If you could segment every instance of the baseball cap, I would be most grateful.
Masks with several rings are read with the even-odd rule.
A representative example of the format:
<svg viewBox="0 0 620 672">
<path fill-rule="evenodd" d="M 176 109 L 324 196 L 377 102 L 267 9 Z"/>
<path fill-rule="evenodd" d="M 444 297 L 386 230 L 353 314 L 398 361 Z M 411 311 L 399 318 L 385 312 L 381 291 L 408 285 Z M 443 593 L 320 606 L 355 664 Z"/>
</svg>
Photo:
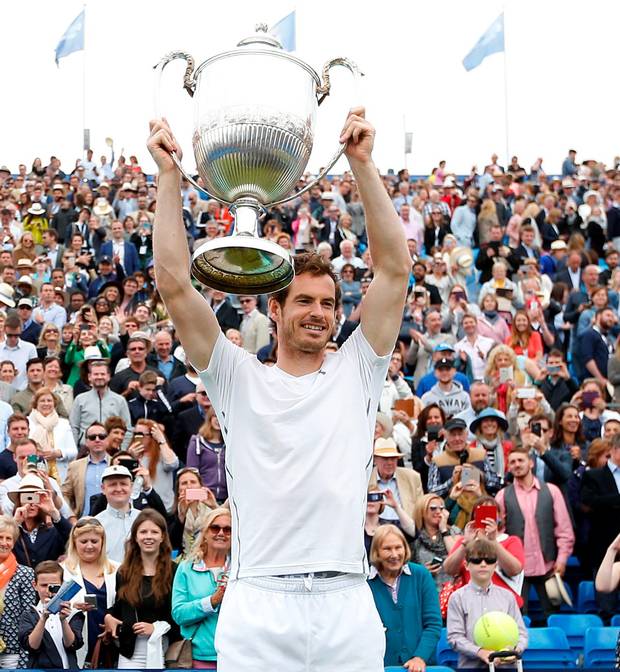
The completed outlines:
<svg viewBox="0 0 620 672">
<path fill-rule="evenodd" d="M 445 430 L 450 431 L 456 429 L 467 429 L 467 424 L 464 419 L 460 418 L 451 418 L 445 423 L 444 428 Z"/>
<path fill-rule="evenodd" d="M 433 348 L 433 352 L 456 352 L 453 346 L 449 343 L 445 342 L 442 342 L 438 344 Z"/>
<path fill-rule="evenodd" d="M 106 468 L 103 472 L 101 478 L 101 482 L 107 478 L 112 477 L 126 477 L 132 480 L 132 475 L 129 470 L 125 466 L 119 465 L 111 465 Z"/>
<path fill-rule="evenodd" d="M 445 358 L 445 357 L 440 359 L 436 362 L 434 367 L 435 369 L 440 368 L 455 368 L 455 363 L 453 359 Z"/>
</svg>

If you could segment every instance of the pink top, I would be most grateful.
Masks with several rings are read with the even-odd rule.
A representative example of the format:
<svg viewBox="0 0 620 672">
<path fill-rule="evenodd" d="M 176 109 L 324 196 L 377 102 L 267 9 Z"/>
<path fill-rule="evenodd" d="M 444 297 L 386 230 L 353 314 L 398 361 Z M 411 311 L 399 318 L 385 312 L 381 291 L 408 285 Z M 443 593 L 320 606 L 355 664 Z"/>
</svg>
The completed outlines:
<svg viewBox="0 0 620 672">
<path fill-rule="evenodd" d="M 503 344 L 510 335 L 510 329 L 504 319 L 501 316 L 494 325 L 491 325 L 484 316 L 478 316 L 478 334 L 493 339 Z"/>
<path fill-rule="evenodd" d="M 532 486 L 528 489 L 524 487 L 519 482 L 515 481 L 515 493 L 525 521 L 523 545 L 525 557 L 524 568 L 525 576 L 542 576 L 551 571 L 555 563 L 552 561 L 545 563 L 542 553 L 535 515 L 536 507 L 540 485 L 538 479 L 534 477 Z M 553 501 L 554 517 L 554 532 L 558 551 L 556 561 L 565 564 L 572 552 L 575 540 L 572 524 L 563 495 L 557 486 L 547 483 Z M 496 497 L 501 516 L 505 523 L 505 513 L 504 490 L 500 490 Z"/>
</svg>

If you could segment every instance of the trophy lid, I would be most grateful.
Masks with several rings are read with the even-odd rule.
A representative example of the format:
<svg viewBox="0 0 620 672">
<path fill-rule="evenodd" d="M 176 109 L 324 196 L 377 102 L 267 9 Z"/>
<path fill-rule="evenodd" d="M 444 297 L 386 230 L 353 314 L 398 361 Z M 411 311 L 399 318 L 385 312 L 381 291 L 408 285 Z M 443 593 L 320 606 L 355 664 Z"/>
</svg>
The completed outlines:
<svg viewBox="0 0 620 672">
<path fill-rule="evenodd" d="M 263 45 L 282 50 L 283 49 L 282 45 L 276 37 L 268 33 L 268 28 L 267 24 L 261 23 L 256 25 L 254 34 L 241 40 L 237 45 L 238 47 Z"/>
</svg>

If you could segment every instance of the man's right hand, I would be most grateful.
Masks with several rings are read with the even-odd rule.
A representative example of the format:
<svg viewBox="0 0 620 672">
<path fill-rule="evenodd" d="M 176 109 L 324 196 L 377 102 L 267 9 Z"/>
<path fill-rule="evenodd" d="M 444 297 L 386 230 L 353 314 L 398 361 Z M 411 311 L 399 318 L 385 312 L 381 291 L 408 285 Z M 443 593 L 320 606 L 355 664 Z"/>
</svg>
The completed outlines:
<svg viewBox="0 0 620 672">
<path fill-rule="evenodd" d="M 182 152 L 166 120 L 164 119 L 156 119 L 149 122 L 150 131 L 150 135 L 147 141 L 147 146 L 157 166 L 160 173 L 168 172 L 176 170 L 176 166 L 169 152 L 175 152 L 180 160 L 182 159 Z"/>
</svg>

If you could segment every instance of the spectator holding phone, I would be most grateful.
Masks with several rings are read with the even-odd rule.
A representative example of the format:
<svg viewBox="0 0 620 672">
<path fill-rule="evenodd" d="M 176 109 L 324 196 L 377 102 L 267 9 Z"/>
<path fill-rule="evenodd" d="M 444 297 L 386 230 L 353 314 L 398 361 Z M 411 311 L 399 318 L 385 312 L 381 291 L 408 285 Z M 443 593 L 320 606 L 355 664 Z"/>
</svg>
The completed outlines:
<svg viewBox="0 0 620 672">
<path fill-rule="evenodd" d="M 29 654 L 28 667 L 43 669 L 77 669 L 76 651 L 83 646 L 82 633 L 84 614 L 80 611 L 74 611 L 69 602 L 61 602 L 59 611 L 52 613 L 48 610 L 48 604 L 62 584 L 63 569 L 56 561 L 44 561 L 36 565 L 34 587 L 39 597 L 39 603 L 32 605 L 22 613 L 19 624 L 19 640 L 21 645 Z"/>
<path fill-rule="evenodd" d="M 15 547 L 15 553 L 19 562 L 34 568 L 39 562 L 46 560 L 55 560 L 63 554 L 71 529 L 71 523 L 61 515 L 54 503 L 53 498 L 46 488 L 43 480 L 36 473 L 27 473 L 17 488 L 8 492 L 8 496 L 15 507 L 14 518 L 20 528 L 19 542 Z"/>
<path fill-rule="evenodd" d="M 455 526 L 450 526 L 448 522 L 449 513 L 442 498 L 432 494 L 426 494 L 416 502 L 414 518 L 416 530 L 416 536 L 411 547 L 413 561 L 424 566 L 431 572 L 438 591 L 444 583 L 450 578 L 443 569 L 443 563 L 454 545 L 456 536 L 460 534 L 460 529 Z"/>
<path fill-rule="evenodd" d="M 212 491 L 218 503 L 221 504 L 228 498 L 225 465 L 226 449 L 223 439 L 218 419 L 213 407 L 209 407 L 206 412 L 204 421 L 197 433 L 191 437 L 187 450 L 187 466 L 198 468 L 202 483 Z"/>
<path fill-rule="evenodd" d="M 516 387 L 525 383 L 525 374 L 517 367 L 517 356 L 511 348 L 505 345 L 497 345 L 489 352 L 485 374 L 485 381 L 489 386 L 495 398 L 495 407 L 506 414 L 513 400 Z"/>
<path fill-rule="evenodd" d="M 539 375 L 534 381 L 555 413 L 562 403 L 569 402 L 577 390 L 576 384 L 569 372 L 562 351 L 557 349 L 553 349 L 548 353 L 546 364 L 541 370 Z"/>
<path fill-rule="evenodd" d="M 117 563 L 106 557 L 106 540 L 105 531 L 99 520 L 89 515 L 80 519 L 72 529 L 67 548 L 67 557 L 62 564 L 64 568 L 63 581 L 74 580 L 82 589 L 74 596 L 72 605 L 74 609 L 82 611 L 85 616 L 81 634 L 84 645 L 77 652 L 77 661 L 80 669 L 90 662 L 98 637 L 101 633 L 107 609 L 111 607 L 115 600 Z"/>
<path fill-rule="evenodd" d="M 174 475 L 179 465 L 179 459 L 169 445 L 165 435 L 158 425 L 152 420 L 142 418 L 137 421 L 134 427 L 132 440 L 128 449 L 129 453 L 143 466 L 148 470 L 151 481 L 169 513 L 173 511 L 174 497 Z"/>
<path fill-rule="evenodd" d="M 580 415 L 580 408 L 572 403 L 561 405 L 555 416 L 554 427 L 550 443 L 552 447 L 569 453 L 574 463 L 578 463 L 585 454 L 587 444 L 583 430 L 583 426 Z"/>
<path fill-rule="evenodd" d="M 417 471 L 420 475 L 424 492 L 428 492 L 428 475 L 433 456 L 441 451 L 443 446 L 443 427 L 446 420 L 444 410 L 437 404 L 432 403 L 425 406 L 418 417 L 416 429 L 412 437 L 411 461 L 413 469 Z"/>
<path fill-rule="evenodd" d="M 411 552 L 402 532 L 395 525 L 385 525 L 378 529 L 373 540 L 370 553 L 371 571 L 368 581 L 374 600 L 385 630 L 386 644 L 384 666 L 400 666 L 410 672 L 424 672 L 434 653 L 440 636 L 442 623 L 437 594 L 432 576 L 426 568 L 410 561 Z"/>
<path fill-rule="evenodd" d="M 214 640 L 220 607 L 226 590 L 227 583 L 232 530 L 230 510 L 226 508 L 215 508 L 203 518 L 202 527 L 195 544 L 188 558 L 180 562 L 174 578 L 172 597 L 172 616 L 178 625 L 184 638 L 191 638 L 192 646 L 193 668 L 216 669 L 217 657 Z"/>
<path fill-rule="evenodd" d="M 588 442 L 601 437 L 603 425 L 608 414 L 606 411 L 606 404 L 604 399 L 605 391 L 601 383 L 595 378 L 586 378 L 582 383 L 579 391 L 577 391 L 570 402 L 581 407 L 580 417 L 585 441 Z"/>
<path fill-rule="evenodd" d="M 535 415 L 543 414 L 553 418 L 554 414 L 548 402 L 545 398 L 542 392 L 533 386 L 521 386 L 514 389 L 514 394 L 507 413 L 508 426 L 508 430 L 511 436 L 515 436 L 521 433 L 527 426 L 531 418 Z"/>
<path fill-rule="evenodd" d="M 198 469 L 194 467 L 186 467 L 179 470 L 176 475 L 175 494 L 173 513 L 169 518 L 169 532 L 173 549 L 181 551 L 181 556 L 187 556 L 190 552 L 199 533 L 202 528 L 202 519 L 212 510 L 219 507 L 212 491 L 204 486 Z"/>
<path fill-rule="evenodd" d="M 519 607 L 523 602 L 520 592 L 525 557 L 523 543 L 519 537 L 506 534 L 497 505 L 493 497 L 486 495 L 476 500 L 472 508 L 472 520 L 468 522 L 463 531 L 463 535 L 457 536 L 443 565 L 443 570 L 447 576 L 461 577 L 464 583 L 468 583 L 471 577 L 465 562 L 467 544 L 478 538 L 486 538 L 493 546 L 493 553 L 497 560 L 496 568 L 491 581 L 499 587 L 505 588 L 513 593 Z"/>
</svg>

